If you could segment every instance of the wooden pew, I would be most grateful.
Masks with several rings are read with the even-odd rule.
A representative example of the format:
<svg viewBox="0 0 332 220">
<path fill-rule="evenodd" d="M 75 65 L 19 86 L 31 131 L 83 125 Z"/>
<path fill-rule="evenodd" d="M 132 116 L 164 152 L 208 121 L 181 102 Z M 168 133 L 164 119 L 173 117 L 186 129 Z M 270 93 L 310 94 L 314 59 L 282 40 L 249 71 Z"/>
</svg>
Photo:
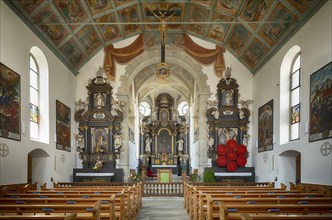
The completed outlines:
<svg viewBox="0 0 332 220">
<path fill-rule="evenodd" d="M 252 204 L 248 205 L 248 204 L 243 205 L 227 204 L 220 202 L 220 208 L 219 215 L 215 215 L 209 209 L 207 219 L 226 219 L 224 220 L 233 219 L 239 219 L 241 214 L 272 214 L 298 214 L 304 215 L 313 214 L 332 214 L 332 204 L 304 204 L 300 205 L 296 204 Z"/>
<path fill-rule="evenodd" d="M 198 214 L 199 215 L 198 219 L 213 219 L 213 216 L 219 216 L 220 210 L 219 203 L 223 203 L 228 206 L 237 205 L 244 205 L 256 207 L 252 205 L 293 205 L 298 206 L 309 205 L 314 204 L 312 205 L 319 204 L 317 205 L 323 204 L 332 205 L 332 197 L 326 197 L 308 198 L 302 197 L 304 198 L 295 198 L 297 197 L 289 198 L 280 198 L 276 197 L 264 198 L 257 198 L 253 197 L 243 198 L 234 198 L 214 197 L 210 196 L 212 195 L 207 195 L 207 206 L 200 206 Z"/>
<path fill-rule="evenodd" d="M 43 204 L 42 205 L 30 204 L 29 205 L 23 204 L 12 204 L 0 205 L 0 212 L 4 218 L 10 216 L 22 217 L 20 219 L 25 219 L 34 215 L 48 215 L 53 216 L 53 213 L 58 213 L 60 214 L 53 217 L 57 217 L 63 216 L 62 219 L 66 218 L 64 217 L 71 218 L 64 215 L 69 214 L 75 213 L 77 219 L 87 219 L 98 220 L 100 219 L 101 201 L 98 201 L 93 204 L 75 205 L 68 204 L 64 205 L 55 204 L 51 205 L 47 205 Z M 112 215 L 107 219 L 114 219 Z"/>
<path fill-rule="evenodd" d="M 283 220 L 331 220 L 332 218 L 332 213 L 331 215 L 327 214 L 329 215 L 278 215 L 262 214 L 258 215 L 246 214 L 240 214 L 240 216 L 241 220 Z"/>
<path fill-rule="evenodd" d="M 34 220 L 38 219 L 45 220 L 43 219 L 50 220 L 76 220 L 91 219 L 91 216 L 86 216 L 86 218 L 77 218 L 77 213 L 72 213 L 65 215 L 61 214 L 43 215 L 45 214 L 27 215 L 0 215 L 0 220 L 2 219 L 11 220 Z"/>
</svg>

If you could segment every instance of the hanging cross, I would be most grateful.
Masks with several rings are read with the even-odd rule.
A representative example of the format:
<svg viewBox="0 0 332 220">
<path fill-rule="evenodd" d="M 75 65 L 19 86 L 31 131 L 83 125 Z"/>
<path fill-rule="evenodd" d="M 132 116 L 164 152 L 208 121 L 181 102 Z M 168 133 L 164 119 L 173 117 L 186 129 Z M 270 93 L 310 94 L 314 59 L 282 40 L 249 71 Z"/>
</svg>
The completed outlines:
<svg viewBox="0 0 332 220">
<path fill-rule="evenodd" d="M 165 49 L 166 37 L 167 21 L 173 17 L 174 16 L 180 16 L 182 12 L 178 11 L 169 11 L 166 6 L 166 2 L 162 2 L 160 6 L 159 12 L 158 10 L 150 11 L 146 11 L 146 16 L 153 16 L 157 18 L 161 23 L 159 28 L 161 41 L 161 63 L 165 62 Z"/>
</svg>

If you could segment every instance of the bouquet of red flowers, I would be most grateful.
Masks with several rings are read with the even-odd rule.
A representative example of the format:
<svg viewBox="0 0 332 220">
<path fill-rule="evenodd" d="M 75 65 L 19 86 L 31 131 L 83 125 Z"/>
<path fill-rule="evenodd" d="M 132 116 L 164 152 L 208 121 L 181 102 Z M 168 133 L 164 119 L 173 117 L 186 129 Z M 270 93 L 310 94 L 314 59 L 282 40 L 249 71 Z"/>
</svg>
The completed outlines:
<svg viewBox="0 0 332 220">
<path fill-rule="evenodd" d="M 241 144 L 239 146 L 235 140 L 228 140 L 226 144 L 227 145 L 220 144 L 217 148 L 218 157 L 216 163 L 217 161 L 218 166 L 223 167 L 227 166 L 226 167 L 228 171 L 233 172 L 238 168 L 236 167 L 243 167 L 246 165 L 247 161 L 246 155 L 247 153 L 247 147 Z"/>
</svg>

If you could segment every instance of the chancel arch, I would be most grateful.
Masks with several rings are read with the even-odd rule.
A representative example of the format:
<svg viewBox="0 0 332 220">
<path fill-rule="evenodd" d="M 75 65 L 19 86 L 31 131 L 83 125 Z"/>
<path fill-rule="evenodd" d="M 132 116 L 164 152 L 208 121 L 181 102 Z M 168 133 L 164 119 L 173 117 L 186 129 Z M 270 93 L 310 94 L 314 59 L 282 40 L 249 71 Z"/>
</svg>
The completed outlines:
<svg viewBox="0 0 332 220">
<path fill-rule="evenodd" d="M 154 72 L 157 64 L 160 62 L 160 51 L 159 47 L 143 53 L 131 61 L 125 68 L 125 73 L 120 78 L 117 97 L 125 103 L 135 100 L 137 109 L 142 101 L 146 101 L 153 107 L 156 97 L 162 93 L 167 93 L 171 95 L 176 102 L 172 107 L 177 110 L 177 106 L 181 101 L 185 101 L 189 104 L 198 101 L 196 111 L 190 117 L 196 117 L 200 118 L 200 124 L 206 124 L 205 112 L 207 107 L 206 102 L 210 97 L 211 92 L 210 87 L 207 82 L 207 77 L 203 70 L 202 66 L 195 59 L 191 57 L 184 51 L 166 46 L 166 62 L 172 71 L 168 78 L 162 79 L 158 78 Z M 196 143 L 196 147 L 204 155 L 206 151 L 206 143 L 204 139 L 206 135 L 206 129 L 200 129 L 197 135 L 202 140 Z M 206 166 L 208 161 L 204 160 L 199 161 L 195 153 L 196 158 L 189 159 L 202 167 Z M 131 163 L 124 153 L 120 159 L 120 164 L 126 164 Z M 187 149 L 191 148 L 194 137 L 186 139 Z M 186 121 L 188 128 L 188 134 L 193 133 L 189 131 L 194 127 L 190 124 L 190 120 L 188 117 Z M 125 127 L 128 125 L 128 120 L 124 119 L 121 126 Z M 140 145 L 137 150 L 142 150 L 142 146 L 144 142 L 140 141 Z M 139 119 L 139 115 L 136 115 L 136 122 L 143 123 Z M 126 139 L 126 131 L 123 131 L 124 143 Z M 140 135 L 139 131 L 136 126 L 135 134 Z M 123 107 L 125 113 L 129 105 Z M 130 92 L 133 83 L 134 93 Z M 129 172 L 125 167 L 120 167 L 125 169 L 125 172 Z M 131 97 L 133 93 L 137 97 Z M 172 119 L 171 113 L 168 119 Z M 123 146 L 129 146 L 125 142 Z M 140 111 L 134 111 L 138 113 Z"/>
</svg>

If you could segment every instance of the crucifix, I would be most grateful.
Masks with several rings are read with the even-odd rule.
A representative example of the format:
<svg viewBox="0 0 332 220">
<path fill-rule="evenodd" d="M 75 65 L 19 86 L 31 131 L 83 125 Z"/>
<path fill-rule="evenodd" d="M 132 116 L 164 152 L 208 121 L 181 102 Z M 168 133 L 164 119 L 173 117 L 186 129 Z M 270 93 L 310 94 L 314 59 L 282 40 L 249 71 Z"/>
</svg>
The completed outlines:
<svg viewBox="0 0 332 220">
<path fill-rule="evenodd" d="M 158 19 L 159 19 L 160 23 L 161 23 L 159 28 L 161 41 L 161 63 L 165 63 L 165 47 L 166 39 L 167 21 L 169 20 L 174 16 L 180 16 L 181 11 L 171 11 L 167 9 L 167 6 L 165 2 L 161 2 L 160 9 L 158 10 L 151 11 L 147 11 L 146 14 L 148 16 L 152 16 L 152 15 Z"/>
</svg>

